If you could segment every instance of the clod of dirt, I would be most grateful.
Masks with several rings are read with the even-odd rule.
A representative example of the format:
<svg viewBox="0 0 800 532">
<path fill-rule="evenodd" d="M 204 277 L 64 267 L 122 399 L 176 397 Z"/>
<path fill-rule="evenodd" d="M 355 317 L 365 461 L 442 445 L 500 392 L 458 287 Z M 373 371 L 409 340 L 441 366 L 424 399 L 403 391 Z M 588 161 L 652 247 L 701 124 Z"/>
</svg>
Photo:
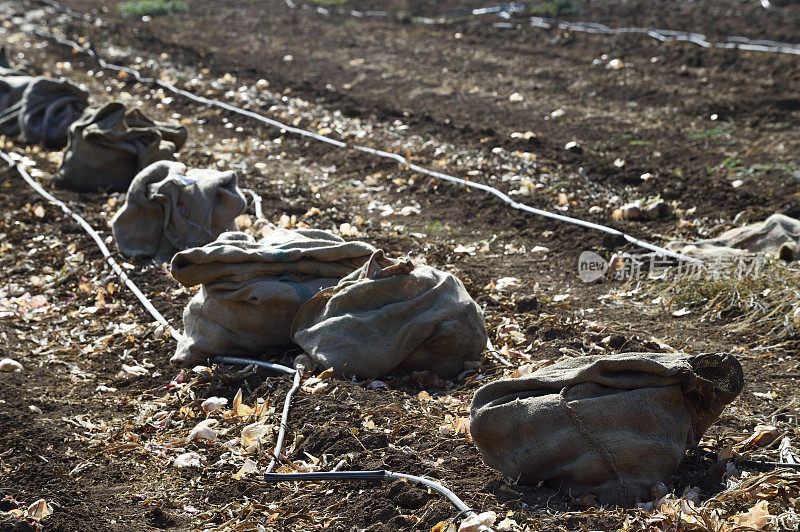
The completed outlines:
<svg viewBox="0 0 800 532">
<path fill-rule="evenodd" d="M 4 500 L 0 500 L 0 512 L 8 512 L 19 507 L 18 506 L 14 501 L 7 499 L 2 499 Z"/>
<path fill-rule="evenodd" d="M 34 532 L 38 529 L 33 525 L 26 521 L 22 521 L 13 517 L 6 518 L 0 518 L 0 529 L 9 532 Z"/>
<path fill-rule="evenodd" d="M 563 339 L 568 337 L 569 335 L 568 331 L 558 328 L 552 327 L 549 327 L 538 330 L 538 334 L 539 338 L 544 341 L 551 341 L 557 339 Z"/>
<path fill-rule="evenodd" d="M 333 427 L 323 426 L 315 429 L 302 444 L 301 450 L 316 456 L 324 454 L 344 455 L 350 452 L 356 452 L 362 449 L 355 438 L 349 431 L 340 427 Z"/>
<path fill-rule="evenodd" d="M 366 492 L 357 497 L 356 504 L 362 507 L 362 510 L 356 519 L 357 524 L 362 526 L 369 525 L 376 523 L 386 523 L 397 515 L 396 506 L 385 499 L 377 498 Z"/>
<path fill-rule="evenodd" d="M 529 296 L 524 296 L 516 301 L 516 311 L 526 313 L 538 310 L 540 304 L 536 296 L 532 295 L 527 295 Z"/>
<path fill-rule="evenodd" d="M 162 508 L 156 507 L 147 512 L 145 515 L 150 525 L 158 529 L 166 529 L 177 526 L 178 524 L 174 517 L 164 511 Z"/>
<path fill-rule="evenodd" d="M 423 507 L 429 499 L 429 494 L 423 489 L 397 479 L 391 486 L 388 494 L 396 505 L 401 508 L 411 510 L 415 510 Z"/>
<path fill-rule="evenodd" d="M 606 234 L 603 238 L 603 247 L 611 250 L 616 249 L 623 246 L 627 243 L 626 239 L 622 235 L 610 234 Z"/>
<path fill-rule="evenodd" d="M 624 336 L 620 335 L 611 335 L 608 340 L 607 344 L 614 349 L 621 349 L 628 343 L 628 339 Z"/>
</svg>

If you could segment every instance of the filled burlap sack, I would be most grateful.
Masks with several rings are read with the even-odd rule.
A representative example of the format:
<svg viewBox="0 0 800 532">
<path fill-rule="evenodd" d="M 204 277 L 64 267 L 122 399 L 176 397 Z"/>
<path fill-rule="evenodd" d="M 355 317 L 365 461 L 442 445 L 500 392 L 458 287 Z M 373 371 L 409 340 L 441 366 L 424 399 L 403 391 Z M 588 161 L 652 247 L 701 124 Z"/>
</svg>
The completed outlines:
<svg viewBox="0 0 800 532">
<path fill-rule="evenodd" d="M 427 370 L 450 378 L 464 369 L 464 363 L 479 356 L 487 345 L 487 335 L 481 310 L 469 295 L 460 280 L 451 274 L 426 266 L 386 258 L 382 251 L 377 251 L 363 267 L 341 280 L 337 286 L 324 290 L 302 305 L 294 320 L 292 337 L 320 366 L 333 368 L 339 375 L 364 379 L 381 377 L 395 369 L 410 370 Z"/>
<path fill-rule="evenodd" d="M 111 102 L 102 107 L 87 109 L 81 117 L 70 126 L 68 144 L 62 163 L 53 181 L 57 186 L 78 191 L 126 191 L 137 173 L 154 162 L 161 160 L 173 160 L 175 151 L 181 147 L 186 139 L 186 130 L 182 127 L 152 121 L 137 109 L 127 111 L 123 103 Z"/>
<path fill-rule="evenodd" d="M 364 242 L 347 242 L 326 231 L 277 229 L 259 241 L 243 233 L 224 233 L 215 241 L 205 246 L 180 252 L 172 259 L 172 276 L 186 287 L 202 285 L 201 290 L 192 299 L 184 310 L 184 335 L 171 362 L 183 366 L 192 366 L 218 355 L 258 355 L 270 347 L 292 344 L 291 333 L 292 320 L 302 304 L 324 288 L 332 286 L 362 265 L 376 249 Z"/>
<path fill-rule="evenodd" d="M 19 126 L 23 140 L 27 143 L 40 145 L 52 149 L 61 149 L 67 144 L 69 126 L 79 118 L 88 105 L 88 92 L 68 80 L 59 80 L 39 77 L 29 84 L 21 98 L 21 108 L 19 118 Z"/>
<path fill-rule="evenodd" d="M 238 178 L 234 171 L 223 172 L 212 169 L 188 169 L 182 163 L 159 160 L 137 174 L 127 192 L 125 203 L 112 219 L 112 229 L 115 242 L 120 253 L 127 257 L 141 257 L 168 260 L 179 251 L 208 244 L 224 232 L 236 230 L 234 219 L 246 209 L 246 199 L 238 187 Z"/>
<path fill-rule="evenodd" d="M 739 362 L 731 355 L 715 354 L 688 355 L 672 353 L 627 353 L 618 355 L 577 357 L 539 370 L 523 378 L 499 380 L 485 385 L 475 393 L 472 404 L 470 432 L 486 464 L 501 471 L 509 479 L 525 486 L 542 481 L 575 497 L 590 493 L 602 504 L 630 506 L 640 501 L 648 501 L 651 487 L 661 482 L 667 483 L 678 468 L 687 448 L 696 445 L 705 431 L 743 388 L 743 374 Z"/>
</svg>

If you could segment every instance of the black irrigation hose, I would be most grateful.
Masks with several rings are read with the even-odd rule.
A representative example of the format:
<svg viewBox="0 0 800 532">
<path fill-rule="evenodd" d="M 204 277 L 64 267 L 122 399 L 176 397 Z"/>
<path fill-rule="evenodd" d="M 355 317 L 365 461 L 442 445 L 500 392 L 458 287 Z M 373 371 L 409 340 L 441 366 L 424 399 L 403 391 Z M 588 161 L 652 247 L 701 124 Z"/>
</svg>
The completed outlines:
<svg viewBox="0 0 800 532">
<path fill-rule="evenodd" d="M 769 471 L 777 469 L 786 468 L 800 471 L 800 464 L 794 463 L 788 463 L 768 461 L 750 460 L 739 460 L 732 463 L 744 469 L 751 469 L 764 472 L 765 471 Z"/>
<path fill-rule="evenodd" d="M 272 473 L 281 455 L 288 425 L 288 417 L 292 398 L 300 386 L 301 372 L 283 365 L 236 357 L 218 356 L 212 360 L 218 364 L 255 365 L 269 370 L 293 375 L 293 384 L 285 398 L 278 435 L 272 457 L 264 475 L 265 480 L 274 482 L 292 480 L 346 480 L 370 478 L 391 480 L 396 479 L 404 479 L 422 484 L 445 496 L 459 510 L 459 514 L 469 514 L 474 513 L 466 504 L 451 491 L 437 482 L 417 476 L 386 471 L 373 472 L 361 471 L 297 474 L 280 474 Z M 85 219 L 70 209 L 67 205 L 44 190 L 29 174 L 22 165 L 18 163 L 1 149 L 0 158 L 16 171 L 30 187 L 44 198 L 58 206 L 69 215 L 88 233 L 100 250 L 109 265 L 153 317 L 163 326 L 168 329 L 171 335 L 177 342 L 182 336 L 163 316 L 125 273 L 113 257 L 100 236 Z M 325 475 L 326 478 L 310 478 L 306 475 Z"/>
<path fill-rule="evenodd" d="M 278 435 L 270 463 L 267 468 L 266 473 L 271 474 L 277 463 L 281 454 L 285 437 L 285 433 L 288 427 L 288 416 L 292 398 L 300 386 L 301 372 L 283 365 L 269 363 L 258 360 L 253 360 L 244 358 L 223 356 L 218 356 L 213 359 L 214 363 L 221 364 L 256 365 L 272 371 L 285 373 L 293 376 L 293 384 L 291 388 L 287 393 L 284 403 Z"/>
<path fill-rule="evenodd" d="M 404 156 L 382 150 L 355 144 L 350 144 L 299 128 L 291 126 L 257 113 L 219 101 L 199 96 L 158 79 L 144 76 L 136 69 L 107 62 L 99 54 L 92 45 L 87 49 L 72 40 L 60 38 L 53 34 L 39 29 L 33 29 L 28 33 L 53 41 L 94 58 L 102 68 L 128 74 L 140 83 L 151 84 L 199 103 L 215 107 L 247 117 L 297 135 L 310 138 L 339 148 L 350 149 L 373 155 L 380 158 L 392 160 L 412 171 L 470 188 L 478 189 L 501 200 L 512 208 L 546 218 L 563 222 L 620 237 L 634 245 L 683 262 L 700 263 L 699 259 L 687 256 L 641 240 L 616 229 L 584 220 L 542 210 L 513 200 L 506 194 L 491 186 L 466 180 L 444 173 L 430 170 L 412 163 Z"/>
<path fill-rule="evenodd" d="M 288 416 L 291 400 L 300 385 L 300 372 L 285 366 L 254 360 L 236 357 L 219 356 L 213 359 L 215 363 L 226 364 L 255 365 L 267 369 L 293 375 L 294 379 L 293 386 L 287 394 L 282 415 L 279 432 L 271 461 L 263 477 L 267 482 L 342 480 L 389 480 L 404 479 L 424 485 L 446 497 L 462 513 L 474 513 L 464 502 L 450 490 L 439 483 L 422 477 L 383 470 L 369 471 L 343 471 L 300 473 L 276 473 L 272 472 L 280 456 L 288 423 Z"/>
</svg>

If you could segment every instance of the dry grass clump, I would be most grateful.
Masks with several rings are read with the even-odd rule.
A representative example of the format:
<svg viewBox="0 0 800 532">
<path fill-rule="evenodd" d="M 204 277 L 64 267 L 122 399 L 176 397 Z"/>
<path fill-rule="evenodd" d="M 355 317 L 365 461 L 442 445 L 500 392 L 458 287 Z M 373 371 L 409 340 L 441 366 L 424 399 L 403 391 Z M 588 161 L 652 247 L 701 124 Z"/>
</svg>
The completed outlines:
<svg viewBox="0 0 800 532">
<path fill-rule="evenodd" d="M 739 262 L 713 262 L 690 272 L 682 272 L 678 269 L 668 270 L 658 277 L 650 277 L 635 291 L 637 301 L 661 305 L 667 310 L 678 315 L 690 312 L 700 315 L 702 321 L 726 322 L 733 331 L 755 333 L 770 341 L 784 341 L 796 338 L 800 321 L 800 269 L 794 264 L 762 258 L 744 267 Z"/>
</svg>

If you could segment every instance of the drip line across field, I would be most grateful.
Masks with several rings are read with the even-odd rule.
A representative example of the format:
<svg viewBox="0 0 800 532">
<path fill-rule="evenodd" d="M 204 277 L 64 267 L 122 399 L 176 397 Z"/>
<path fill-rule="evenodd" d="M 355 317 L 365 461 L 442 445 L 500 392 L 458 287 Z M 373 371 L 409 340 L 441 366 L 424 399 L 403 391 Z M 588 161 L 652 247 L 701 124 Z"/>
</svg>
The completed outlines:
<svg viewBox="0 0 800 532">
<path fill-rule="evenodd" d="M 800 55 L 800 44 L 787 43 L 764 39 L 751 39 L 740 36 L 727 36 L 724 42 L 709 42 L 706 36 L 695 32 L 664 29 L 629 27 L 613 28 L 599 23 L 582 21 L 574 22 L 553 18 L 533 16 L 528 19 L 531 26 L 546 29 L 556 29 L 593 34 L 612 35 L 638 34 L 647 36 L 662 42 L 683 41 L 707 48 L 736 49 L 748 51 Z M 508 20 L 514 15 L 524 13 L 531 7 L 539 2 L 512 2 L 507 4 L 503 4 L 471 9 L 456 10 L 432 17 L 413 17 L 416 22 L 429 25 L 439 25 L 466 17 L 492 15 Z M 370 17 L 390 18 L 390 14 L 385 11 L 361 11 L 339 8 L 334 11 L 338 14 L 357 18 Z M 290 9 L 305 9 L 326 16 L 331 14 L 331 10 L 320 6 L 310 6 L 306 4 L 298 4 L 291 0 L 283 0 Z M 500 27 L 513 28 L 511 24 L 501 24 Z M 53 0 L 42 0 L 50 4 Z"/>
<path fill-rule="evenodd" d="M 216 364 L 254 365 L 272 371 L 287 374 L 293 376 L 293 383 L 285 398 L 276 444 L 269 464 L 263 476 L 267 482 L 300 481 L 322 481 L 393 480 L 402 479 L 423 485 L 446 497 L 458 510 L 458 516 L 471 515 L 476 513 L 450 490 L 436 481 L 422 477 L 384 470 L 360 471 L 336 471 L 316 473 L 272 473 L 280 458 L 288 425 L 288 418 L 292 398 L 300 386 L 301 372 L 289 367 L 257 360 L 236 357 L 218 356 L 213 359 Z M 108 264 L 156 321 L 166 328 L 177 342 L 183 337 L 155 307 L 149 299 L 124 272 L 116 261 L 98 233 L 83 217 L 76 213 L 63 202 L 42 188 L 18 161 L 21 157 L 13 152 L 9 154 L 0 149 L 0 158 L 13 168 L 32 189 L 48 201 L 54 204 L 78 223 L 93 240 Z"/>
<path fill-rule="evenodd" d="M 29 30 L 29 34 L 50 40 L 91 57 L 104 69 L 126 73 L 142 84 L 151 85 L 184 97 L 194 102 L 222 109 L 280 129 L 281 131 L 312 139 L 342 149 L 360 152 L 384 159 L 392 160 L 411 171 L 437 179 L 484 192 L 502 201 L 510 208 L 538 216 L 574 225 L 622 238 L 627 242 L 656 253 L 682 262 L 699 263 L 699 259 L 681 254 L 636 238 L 619 230 L 600 224 L 543 210 L 516 201 L 501 191 L 488 185 L 474 182 L 441 172 L 430 170 L 410 162 L 407 157 L 387 151 L 361 145 L 348 143 L 283 123 L 258 113 L 217 100 L 204 97 L 179 88 L 168 82 L 152 77 L 144 77 L 138 69 L 111 63 L 102 58 L 91 43 L 87 49 L 74 41 L 59 37 L 52 33 L 37 28 Z"/>
</svg>

